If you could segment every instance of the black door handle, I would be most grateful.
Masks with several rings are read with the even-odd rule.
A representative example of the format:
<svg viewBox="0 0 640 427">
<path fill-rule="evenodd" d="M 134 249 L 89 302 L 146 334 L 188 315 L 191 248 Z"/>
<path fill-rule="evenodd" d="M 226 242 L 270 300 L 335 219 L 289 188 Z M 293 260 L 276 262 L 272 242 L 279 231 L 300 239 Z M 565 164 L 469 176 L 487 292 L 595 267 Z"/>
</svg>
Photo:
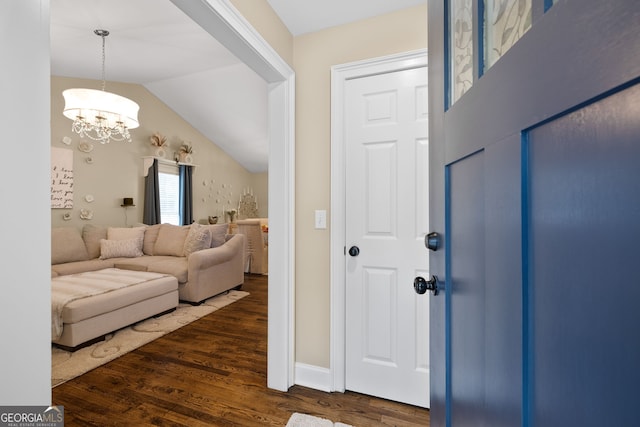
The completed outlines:
<svg viewBox="0 0 640 427">
<path fill-rule="evenodd" d="M 438 293 L 438 280 L 436 276 L 432 276 L 430 280 L 426 280 L 422 277 L 416 277 L 414 280 L 414 288 L 415 292 L 421 295 L 428 291 L 432 292 L 435 297 Z"/>
<path fill-rule="evenodd" d="M 425 237 L 425 245 L 428 249 L 433 251 L 437 251 L 440 246 L 440 235 L 436 232 L 429 232 Z"/>
<path fill-rule="evenodd" d="M 350 256 L 354 257 L 359 255 L 360 250 L 359 249 L 357 246 L 352 246 L 349 250 L 348 252 Z"/>
</svg>

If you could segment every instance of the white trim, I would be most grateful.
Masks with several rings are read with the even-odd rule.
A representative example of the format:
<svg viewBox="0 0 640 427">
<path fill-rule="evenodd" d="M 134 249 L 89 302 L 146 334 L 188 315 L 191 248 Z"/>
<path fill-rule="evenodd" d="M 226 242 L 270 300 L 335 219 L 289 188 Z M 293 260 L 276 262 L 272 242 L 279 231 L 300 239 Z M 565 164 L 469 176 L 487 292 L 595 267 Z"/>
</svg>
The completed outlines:
<svg viewBox="0 0 640 427">
<path fill-rule="evenodd" d="M 332 392 L 332 378 L 331 371 L 327 368 L 304 364 L 302 363 L 295 363 L 295 372 L 296 384 L 302 386 L 326 392 Z"/>
<path fill-rule="evenodd" d="M 295 328 L 294 305 L 295 299 L 294 244 L 295 206 L 294 202 L 295 186 L 295 153 L 294 149 L 295 115 L 294 103 L 295 91 L 295 79 L 292 75 L 286 82 L 271 84 L 269 88 L 269 109 L 271 113 L 269 118 L 270 138 L 269 173 L 269 238 L 270 254 L 268 262 L 269 279 L 268 306 L 268 331 L 267 384 L 269 388 L 285 391 L 294 384 L 294 365 L 295 357 L 294 334 Z M 274 252 L 284 254 L 283 256 L 273 256 Z M 282 144 L 278 141 L 290 141 L 290 144 Z"/>
<path fill-rule="evenodd" d="M 228 0 L 170 0 L 179 8 L 264 79 L 269 85 L 269 199 L 270 253 L 284 256 L 270 256 L 269 262 L 268 343 L 267 386 L 284 392 L 294 384 L 294 299 L 295 279 L 294 270 L 295 242 L 294 237 L 295 215 L 295 191 L 295 136 L 294 132 L 295 116 L 295 74 L 289 66 L 231 4 Z"/>
<path fill-rule="evenodd" d="M 236 56 L 265 80 L 270 83 L 284 81 L 293 75 L 293 71 L 289 66 L 261 36 L 228 0 L 171 0 L 171 1 Z"/>
<path fill-rule="evenodd" d="M 332 378 L 331 391 L 345 392 L 345 355 L 346 317 L 345 297 L 346 281 L 345 252 L 346 248 L 345 187 L 346 180 L 345 161 L 345 137 L 344 108 L 345 82 L 351 79 L 427 66 L 427 49 L 423 49 L 409 52 L 334 66 L 331 69 L 331 160 L 331 241 L 330 246 L 331 256 L 330 279 L 331 304 L 330 373 Z"/>
</svg>

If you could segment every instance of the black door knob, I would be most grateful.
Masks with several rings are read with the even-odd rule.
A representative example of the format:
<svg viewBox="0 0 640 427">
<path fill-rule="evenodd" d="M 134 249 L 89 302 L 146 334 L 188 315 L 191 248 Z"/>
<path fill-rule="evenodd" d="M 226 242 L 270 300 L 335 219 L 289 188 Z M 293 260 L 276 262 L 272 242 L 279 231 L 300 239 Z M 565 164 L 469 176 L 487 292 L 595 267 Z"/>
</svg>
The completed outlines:
<svg viewBox="0 0 640 427">
<path fill-rule="evenodd" d="M 348 252 L 350 256 L 354 257 L 359 255 L 360 250 L 359 249 L 357 246 L 352 246 L 349 250 Z"/>
<path fill-rule="evenodd" d="M 440 246 L 440 235 L 436 232 L 430 232 L 432 233 L 428 233 L 425 237 L 425 245 L 428 249 L 433 251 L 437 251 Z"/>
<path fill-rule="evenodd" d="M 416 277 L 414 280 L 414 289 L 416 293 L 421 295 L 431 290 L 434 296 L 438 294 L 438 289 L 437 284 L 438 280 L 436 276 L 432 276 L 430 280 L 427 280 L 422 277 Z"/>
</svg>

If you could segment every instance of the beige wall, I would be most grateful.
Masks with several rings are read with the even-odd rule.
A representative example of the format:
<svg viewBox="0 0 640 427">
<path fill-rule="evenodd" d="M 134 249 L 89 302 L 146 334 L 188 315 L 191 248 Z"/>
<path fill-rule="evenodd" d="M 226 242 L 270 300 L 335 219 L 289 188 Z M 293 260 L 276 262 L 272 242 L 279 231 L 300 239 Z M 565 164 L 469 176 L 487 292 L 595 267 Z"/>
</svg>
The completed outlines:
<svg viewBox="0 0 640 427">
<path fill-rule="evenodd" d="M 293 66 L 293 38 L 291 34 L 266 0 L 230 0 L 233 5 L 251 24 L 278 54 L 281 58 L 291 66 Z"/>
<path fill-rule="evenodd" d="M 426 48 L 427 44 L 426 15 L 427 11 L 426 4 L 385 15 L 300 36 L 294 39 L 294 67 L 296 74 L 296 281 L 296 362 L 329 368 L 330 312 L 330 230 L 314 230 L 314 209 L 330 209 L 330 72 L 331 66 L 380 56 Z"/>
<path fill-rule="evenodd" d="M 74 209 L 51 209 L 51 226 L 75 226 L 79 228 L 87 223 L 116 226 L 131 225 L 142 221 L 144 188 L 143 167 L 143 157 L 153 155 L 154 151 L 148 139 L 156 131 L 166 136 L 168 141 L 167 158 L 172 158 L 182 141 L 191 142 L 194 150 L 193 158 L 196 165 L 193 176 L 194 220 L 204 222 L 209 215 L 221 215 L 223 207 L 236 208 L 243 188 L 252 187 L 258 199 L 261 216 L 267 216 L 266 174 L 252 174 L 186 122 L 141 85 L 107 82 L 106 90 L 129 97 L 140 104 L 139 119 L 141 126 L 131 131 L 132 143 L 113 141 L 105 145 L 89 140 L 95 148 L 89 153 L 78 151 L 79 135 L 71 133 L 71 121 L 62 115 L 64 104 L 62 90 L 72 87 L 100 88 L 100 82 L 59 77 L 51 77 L 51 146 L 72 149 L 74 162 Z M 91 221 L 79 219 L 81 208 L 90 209 L 95 213 Z M 133 197 L 136 206 L 125 210 L 121 206 L 123 197 Z M 62 143 L 63 136 L 71 136 L 72 142 L 68 146 Z M 93 195 L 94 201 L 90 203 L 85 200 L 85 195 Z M 71 220 L 62 220 L 65 213 L 71 213 Z M 89 156 L 94 160 L 91 164 L 86 161 Z"/>
<path fill-rule="evenodd" d="M 263 173 L 256 173 L 252 175 L 251 184 L 257 199 L 258 208 L 258 212 L 260 217 L 268 217 L 268 171 Z"/>
</svg>

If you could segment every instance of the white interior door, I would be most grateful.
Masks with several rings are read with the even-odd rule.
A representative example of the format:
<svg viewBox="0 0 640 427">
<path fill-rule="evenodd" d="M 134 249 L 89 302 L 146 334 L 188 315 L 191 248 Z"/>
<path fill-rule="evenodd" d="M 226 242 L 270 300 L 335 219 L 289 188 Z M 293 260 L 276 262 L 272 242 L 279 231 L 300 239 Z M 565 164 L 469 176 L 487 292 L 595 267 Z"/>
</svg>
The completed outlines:
<svg viewBox="0 0 640 427">
<path fill-rule="evenodd" d="M 424 407 L 429 407 L 429 296 L 415 294 L 412 280 L 417 276 L 428 277 L 428 254 L 422 241 L 428 230 L 428 172 L 427 67 L 421 67 L 349 80 L 345 87 L 346 179 L 346 346 L 345 383 L 346 389 Z"/>
</svg>

